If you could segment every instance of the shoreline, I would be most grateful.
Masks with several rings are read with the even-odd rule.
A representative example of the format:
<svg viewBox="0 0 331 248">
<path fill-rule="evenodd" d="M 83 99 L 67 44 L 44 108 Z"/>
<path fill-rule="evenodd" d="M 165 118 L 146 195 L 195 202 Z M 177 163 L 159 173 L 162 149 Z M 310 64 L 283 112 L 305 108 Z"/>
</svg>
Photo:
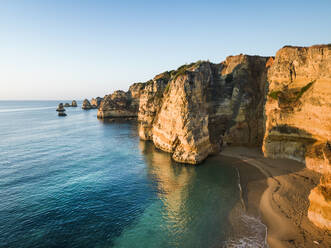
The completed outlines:
<svg viewBox="0 0 331 248">
<path fill-rule="evenodd" d="M 271 248 L 278 247 L 331 247 L 331 233 L 321 229 L 312 224 L 308 219 L 307 214 L 309 203 L 308 196 L 311 190 L 317 185 L 320 175 L 317 173 L 306 168 L 304 164 L 288 159 L 271 159 L 263 157 L 263 154 L 256 148 L 234 147 L 227 147 L 219 156 L 238 159 L 234 166 L 238 169 L 240 176 L 240 181 L 246 212 L 249 216 L 261 219 L 262 223 L 266 225 L 267 229 L 267 243 Z"/>
</svg>

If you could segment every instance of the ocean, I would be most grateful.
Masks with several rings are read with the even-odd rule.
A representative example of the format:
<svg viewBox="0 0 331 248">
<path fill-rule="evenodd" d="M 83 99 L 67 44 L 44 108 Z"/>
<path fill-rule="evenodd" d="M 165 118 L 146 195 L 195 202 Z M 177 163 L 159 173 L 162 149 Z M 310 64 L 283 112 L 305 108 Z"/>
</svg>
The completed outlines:
<svg viewBox="0 0 331 248">
<path fill-rule="evenodd" d="M 66 108 L 67 117 L 58 117 L 55 109 L 60 101 L 0 101 L 0 247 L 118 247 L 197 248 L 204 247 L 209 248 L 226 246 L 239 247 L 247 247 L 250 238 L 254 238 L 260 247 L 264 247 L 264 232 L 253 230 L 253 234 L 259 233 L 258 237 L 246 237 L 246 241 L 229 241 L 231 237 L 229 215 L 237 208 L 241 201 L 241 194 L 238 182 L 238 173 L 228 160 L 211 157 L 199 166 L 186 165 L 175 163 L 169 154 L 156 149 L 151 142 L 141 141 L 138 136 L 136 122 L 122 121 L 109 122 L 96 119 L 97 110 L 84 111 L 80 108 Z M 257 219 L 251 220 L 241 212 L 241 216 L 253 224 Z"/>
</svg>

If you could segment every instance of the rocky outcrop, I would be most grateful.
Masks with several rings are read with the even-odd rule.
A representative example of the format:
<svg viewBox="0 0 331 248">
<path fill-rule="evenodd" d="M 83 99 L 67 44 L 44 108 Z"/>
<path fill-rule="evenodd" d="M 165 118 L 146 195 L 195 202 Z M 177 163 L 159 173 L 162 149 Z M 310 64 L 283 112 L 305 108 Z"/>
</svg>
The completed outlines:
<svg viewBox="0 0 331 248">
<path fill-rule="evenodd" d="M 308 212 L 308 217 L 313 223 L 321 228 L 331 230 L 331 143 L 323 144 L 321 149 L 322 153 L 316 159 L 319 163 L 319 168 L 322 175 L 320 180 L 320 184 L 312 190 L 309 196 L 310 206 Z"/>
<path fill-rule="evenodd" d="M 73 107 L 77 107 L 77 102 L 74 100 L 73 99 L 71 106 Z"/>
<path fill-rule="evenodd" d="M 137 118 L 138 116 L 139 103 L 140 99 L 140 95 L 143 89 L 145 84 L 141 83 L 136 83 L 131 86 L 127 92 L 119 90 L 111 94 L 105 96 L 103 101 L 102 101 L 98 110 L 97 117 L 102 119 L 103 118 L 124 118 L 133 117 Z"/>
<path fill-rule="evenodd" d="M 66 103 L 65 102 L 64 107 L 70 107 L 72 106 L 68 103 Z"/>
<path fill-rule="evenodd" d="M 330 229 L 331 225 L 331 208 L 330 195 L 325 192 L 331 192 L 330 181 L 331 164 L 329 154 L 331 149 L 330 145 L 331 135 L 331 45 L 322 45 L 324 46 L 302 47 L 285 47 L 278 51 L 274 60 L 268 72 L 268 94 L 265 106 L 266 128 L 262 149 L 266 157 L 277 158 L 288 158 L 297 160 L 305 163 L 307 167 L 318 172 L 322 173 L 321 184 L 312 191 L 310 197 L 311 205 L 309 209 L 309 217 L 316 225 Z"/>
<path fill-rule="evenodd" d="M 61 112 L 62 112 L 66 111 L 63 105 L 63 103 L 60 103 L 57 108 L 56 111 Z"/>
<path fill-rule="evenodd" d="M 87 110 L 95 108 L 93 107 L 88 99 L 86 99 L 83 101 L 82 108 L 83 110 Z"/>
<path fill-rule="evenodd" d="M 99 97 L 95 97 L 97 98 L 92 98 L 91 101 L 91 105 L 95 108 L 99 108 L 101 103 L 103 100 L 103 98 Z"/>
<path fill-rule="evenodd" d="M 141 139 L 146 140 L 152 140 L 152 130 L 155 118 L 161 107 L 163 98 L 163 94 L 170 80 L 171 76 L 169 72 L 165 72 L 156 76 L 155 76 L 153 80 L 148 81 L 145 85 L 143 90 L 140 95 L 139 108 L 138 116 L 139 128 L 139 135 Z"/>
<path fill-rule="evenodd" d="M 173 154 L 173 159 L 179 162 L 195 164 L 200 163 L 209 155 L 220 151 L 221 145 L 225 142 L 231 144 L 257 145 L 262 142 L 263 132 L 263 103 L 267 69 L 266 64 L 269 58 L 254 56 L 240 55 L 228 57 L 222 64 L 213 64 L 209 62 L 199 62 L 179 68 L 174 72 L 164 94 L 162 106 L 155 118 L 152 130 L 152 140 L 157 147 Z"/>
</svg>

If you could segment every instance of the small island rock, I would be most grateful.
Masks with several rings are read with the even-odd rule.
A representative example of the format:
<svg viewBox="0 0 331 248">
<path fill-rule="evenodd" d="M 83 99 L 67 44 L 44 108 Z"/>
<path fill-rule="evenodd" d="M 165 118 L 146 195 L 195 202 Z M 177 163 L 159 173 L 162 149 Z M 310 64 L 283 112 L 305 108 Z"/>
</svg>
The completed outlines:
<svg viewBox="0 0 331 248">
<path fill-rule="evenodd" d="M 86 98 L 83 102 L 82 107 L 82 109 L 87 110 L 92 109 L 93 108 L 89 100 L 87 99 Z"/>
<path fill-rule="evenodd" d="M 73 107 L 77 107 L 77 102 L 74 100 L 73 99 L 71 106 Z"/>
<path fill-rule="evenodd" d="M 59 107 L 55 110 L 59 112 L 64 112 L 65 110 L 63 104 L 64 103 L 61 103 L 57 106 Z"/>
</svg>

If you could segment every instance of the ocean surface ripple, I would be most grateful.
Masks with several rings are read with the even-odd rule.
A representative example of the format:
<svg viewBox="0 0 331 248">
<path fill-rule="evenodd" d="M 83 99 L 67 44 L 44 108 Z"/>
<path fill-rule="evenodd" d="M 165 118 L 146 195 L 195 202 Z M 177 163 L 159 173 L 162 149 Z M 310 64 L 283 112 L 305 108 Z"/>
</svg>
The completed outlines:
<svg viewBox="0 0 331 248">
<path fill-rule="evenodd" d="M 228 215 L 240 199 L 236 170 L 229 165 L 213 158 L 209 159 L 201 166 L 188 166 L 174 163 L 169 154 L 157 150 L 151 143 L 140 141 L 137 135 L 136 123 L 99 121 L 96 117 L 96 110 L 84 111 L 79 108 L 67 108 L 67 117 L 59 118 L 55 111 L 58 101 L 0 101 L 0 243 L 0 247 L 146 247 L 181 247 L 219 247 L 226 242 L 229 224 Z"/>
</svg>

